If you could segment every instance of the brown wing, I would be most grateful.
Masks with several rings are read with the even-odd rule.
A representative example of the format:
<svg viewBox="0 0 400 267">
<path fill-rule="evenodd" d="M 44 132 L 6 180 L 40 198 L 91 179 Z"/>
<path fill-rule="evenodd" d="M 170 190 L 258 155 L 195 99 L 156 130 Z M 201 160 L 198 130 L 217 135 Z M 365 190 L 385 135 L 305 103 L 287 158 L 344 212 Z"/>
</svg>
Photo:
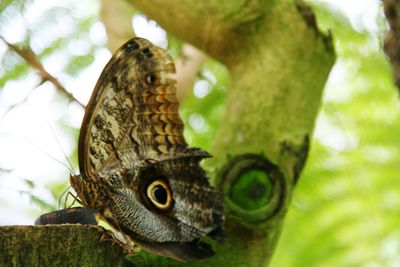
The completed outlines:
<svg viewBox="0 0 400 267">
<path fill-rule="evenodd" d="M 95 173 L 119 166 L 131 167 L 145 159 L 158 160 L 182 153 L 187 150 L 187 145 L 183 137 L 183 125 L 178 113 L 178 102 L 176 96 L 175 80 L 168 78 L 168 74 L 175 72 L 175 67 L 172 59 L 165 50 L 155 46 L 145 39 L 139 38 L 133 38 L 117 50 L 104 69 L 96 85 L 90 100 L 87 106 L 81 129 L 78 148 L 80 171 L 84 178 L 93 178 Z"/>
</svg>

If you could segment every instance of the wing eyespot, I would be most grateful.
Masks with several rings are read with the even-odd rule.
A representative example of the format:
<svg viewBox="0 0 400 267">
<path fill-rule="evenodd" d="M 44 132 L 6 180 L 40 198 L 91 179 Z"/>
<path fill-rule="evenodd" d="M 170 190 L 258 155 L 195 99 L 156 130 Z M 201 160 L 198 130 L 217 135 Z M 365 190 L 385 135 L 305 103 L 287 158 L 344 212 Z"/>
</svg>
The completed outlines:
<svg viewBox="0 0 400 267">
<path fill-rule="evenodd" d="M 136 42 L 132 40 L 131 42 L 130 40 L 130 42 L 126 44 L 125 49 L 126 53 L 129 53 L 139 48 L 139 44 Z"/>
<path fill-rule="evenodd" d="M 153 57 L 153 53 L 151 52 L 149 48 L 145 48 L 142 52 L 144 56 L 144 59 L 149 59 Z"/>
<path fill-rule="evenodd" d="M 153 74 L 149 74 L 148 76 L 147 74 L 146 80 L 149 85 L 151 85 L 155 83 L 157 79 L 157 77 Z"/>
<path fill-rule="evenodd" d="M 167 183 L 162 179 L 156 179 L 147 186 L 146 195 L 152 205 L 154 205 L 157 209 L 165 211 L 166 210 L 170 209 L 172 206 L 173 201 L 172 197 L 172 193 Z"/>
</svg>

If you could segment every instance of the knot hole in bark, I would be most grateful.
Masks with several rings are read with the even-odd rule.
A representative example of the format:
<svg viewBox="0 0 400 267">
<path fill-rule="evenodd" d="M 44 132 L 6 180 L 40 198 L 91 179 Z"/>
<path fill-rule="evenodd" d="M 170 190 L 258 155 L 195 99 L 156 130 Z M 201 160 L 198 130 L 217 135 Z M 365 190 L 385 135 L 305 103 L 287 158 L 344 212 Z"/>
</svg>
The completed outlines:
<svg viewBox="0 0 400 267">
<path fill-rule="evenodd" d="M 227 214 L 231 215 L 251 224 L 264 223 L 273 217 L 280 209 L 284 201 L 285 193 L 285 179 L 278 167 L 263 156 L 254 154 L 245 154 L 230 159 L 221 173 L 219 188 L 222 193 Z"/>
</svg>

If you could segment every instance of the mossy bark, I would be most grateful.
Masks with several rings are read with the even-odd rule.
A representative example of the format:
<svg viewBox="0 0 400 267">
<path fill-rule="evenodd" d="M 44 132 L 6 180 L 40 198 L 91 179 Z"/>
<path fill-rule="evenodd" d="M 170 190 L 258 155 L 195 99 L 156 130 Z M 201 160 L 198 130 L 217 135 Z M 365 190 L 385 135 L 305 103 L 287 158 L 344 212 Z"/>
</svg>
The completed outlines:
<svg viewBox="0 0 400 267">
<path fill-rule="evenodd" d="M 109 241 L 99 242 L 104 232 L 102 229 L 96 226 L 80 225 L 41 225 L 39 226 L 4 226 L 0 227 L 0 266 L 9 267 L 30 266 L 34 267 L 38 266 L 51 266 L 55 267 L 62 266 L 78 267 L 99 266 L 123 266 L 123 258 L 124 254 L 118 246 Z"/>
<path fill-rule="evenodd" d="M 335 58 L 330 39 L 318 33 L 312 12 L 300 2 L 291 1 L 229 0 L 216 1 L 170 0 L 129 0 L 134 6 L 156 21 L 169 32 L 201 49 L 227 66 L 231 74 L 231 84 L 224 117 L 220 124 L 211 152 L 215 157 L 205 162 L 208 170 L 214 170 L 213 181 L 223 193 L 226 212 L 226 222 L 225 227 L 227 239 L 222 244 L 214 244 L 216 255 L 206 260 L 183 263 L 149 254 L 143 251 L 129 258 L 130 264 L 134 266 L 266 266 L 271 259 L 294 188 L 307 156 L 309 139 L 312 134 L 324 86 Z M 79 226 L 71 238 L 80 238 L 62 252 L 76 262 L 76 258 L 90 260 L 93 264 L 79 266 L 116 266 L 96 264 L 97 257 L 105 252 L 99 248 L 89 247 L 89 243 L 96 247 L 100 238 Z M 49 236 L 39 242 L 45 243 L 60 238 Z"/>
</svg>

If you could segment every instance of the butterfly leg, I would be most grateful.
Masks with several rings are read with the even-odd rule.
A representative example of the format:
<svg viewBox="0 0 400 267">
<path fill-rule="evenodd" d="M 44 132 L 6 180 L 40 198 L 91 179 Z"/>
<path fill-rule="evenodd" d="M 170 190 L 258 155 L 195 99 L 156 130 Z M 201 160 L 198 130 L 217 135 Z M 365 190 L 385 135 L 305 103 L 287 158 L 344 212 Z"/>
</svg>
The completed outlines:
<svg viewBox="0 0 400 267">
<path fill-rule="evenodd" d="M 99 240 L 102 242 L 112 242 L 113 245 L 117 245 L 120 246 L 123 251 L 127 254 L 131 254 L 137 250 L 138 248 L 131 240 L 124 235 L 118 232 L 113 231 L 108 229 L 102 228 L 103 229 L 103 233 Z"/>
<path fill-rule="evenodd" d="M 81 205 L 82 205 L 81 201 L 79 200 L 78 196 L 74 195 L 72 192 L 68 191 L 64 201 L 64 208 L 69 208 L 73 207 L 74 204 L 76 204 L 76 202 Z M 67 206 L 67 204 L 69 197 L 73 197 L 71 198 L 73 199 L 71 204 Z"/>
</svg>

